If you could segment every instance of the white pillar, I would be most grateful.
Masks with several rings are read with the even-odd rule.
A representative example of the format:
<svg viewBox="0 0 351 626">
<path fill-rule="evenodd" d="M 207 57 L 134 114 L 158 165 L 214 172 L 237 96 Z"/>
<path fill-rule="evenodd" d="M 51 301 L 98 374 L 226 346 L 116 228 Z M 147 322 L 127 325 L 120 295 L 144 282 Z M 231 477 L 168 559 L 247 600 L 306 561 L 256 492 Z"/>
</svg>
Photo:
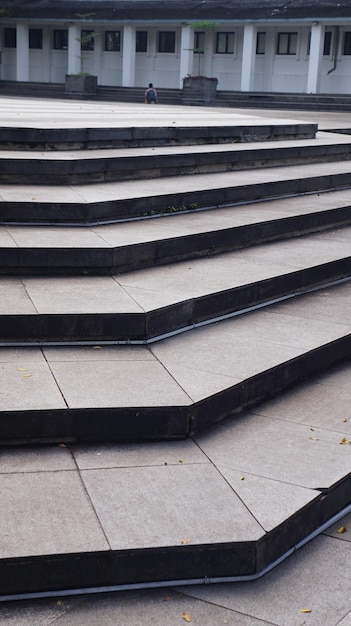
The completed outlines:
<svg viewBox="0 0 351 626">
<path fill-rule="evenodd" d="M 181 40 L 180 61 L 180 65 L 179 88 L 181 89 L 183 85 L 183 78 L 189 74 L 191 74 L 193 69 L 193 63 L 194 33 L 192 28 L 188 25 L 182 25 L 181 32 Z"/>
<path fill-rule="evenodd" d="M 320 75 L 324 38 L 324 25 L 317 23 L 312 23 L 311 33 L 310 48 L 308 72 L 307 83 L 307 93 L 318 93 L 319 89 Z"/>
<path fill-rule="evenodd" d="M 256 53 L 256 36 L 257 31 L 255 26 L 252 24 L 247 24 L 244 28 L 241 75 L 241 91 L 252 91 L 254 88 L 255 69 Z"/>
<path fill-rule="evenodd" d="M 135 85 L 135 59 L 136 55 L 135 51 L 136 41 L 136 36 L 135 27 L 130 25 L 126 25 L 123 29 L 122 75 L 122 86 L 126 87 L 130 87 Z"/>
<path fill-rule="evenodd" d="M 16 81 L 29 81 L 29 35 L 28 26 L 25 24 L 17 24 L 16 29 L 16 40 L 17 38 L 16 47 Z"/>
<path fill-rule="evenodd" d="M 74 24 L 70 24 L 68 30 L 68 74 L 78 74 L 81 70 L 81 46 L 80 39 L 81 33 L 80 26 Z"/>
</svg>

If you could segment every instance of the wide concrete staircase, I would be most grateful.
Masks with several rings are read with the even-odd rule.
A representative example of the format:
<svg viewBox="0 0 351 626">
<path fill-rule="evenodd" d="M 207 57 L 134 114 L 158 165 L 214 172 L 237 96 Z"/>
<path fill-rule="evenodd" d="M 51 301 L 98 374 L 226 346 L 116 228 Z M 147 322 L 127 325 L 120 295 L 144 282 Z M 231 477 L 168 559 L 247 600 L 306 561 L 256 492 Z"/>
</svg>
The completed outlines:
<svg viewBox="0 0 351 626">
<path fill-rule="evenodd" d="M 22 596 L 180 583 L 251 579 L 261 575 L 339 517 L 351 506 L 350 444 L 351 262 L 351 143 L 346 135 L 322 133 L 312 124 L 257 121 L 249 126 L 240 124 L 102 128 L 4 128 L 0 130 L 0 293 L 0 369 L 1 499 L 0 596 Z"/>
</svg>

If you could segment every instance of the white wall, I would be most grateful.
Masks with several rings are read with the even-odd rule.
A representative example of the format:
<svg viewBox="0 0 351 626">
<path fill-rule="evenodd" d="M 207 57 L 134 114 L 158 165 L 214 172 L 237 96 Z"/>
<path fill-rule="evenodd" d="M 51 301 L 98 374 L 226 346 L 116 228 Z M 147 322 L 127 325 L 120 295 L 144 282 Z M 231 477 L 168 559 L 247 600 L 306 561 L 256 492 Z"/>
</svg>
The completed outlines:
<svg viewBox="0 0 351 626">
<path fill-rule="evenodd" d="M 256 29 L 266 33 L 266 43 L 265 54 L 256 56 L 254 90 L 270 92 L 306 92 L 309 61 L 308 49 L 310 26 L 283 25 L 275 26 L 266 24 Z M 193 73 L 198 74 L 198 61 L 201 56 L 201 74 L 218 77 L 218 89 L 239 91 L 241 84 L 243 27 L 238 24 L 217 24 L 215 30 L 205 32 L 205 53 L 201 55 L 193 55 Z M 160 88 L 178 88 L 180 79 L 181 35 L 181 25 L 163 26 L 159 30 L 176 30 L 176 53 L 157 53 L 157 46 L 158 25 L 136 25 L 137 30 L 148 30 L 148 49 L 146 53 L 137 53 L 135 61 L 135 87 L 145 88 L 150 81 Z M 123 25 L 111 24 L 95 28 L 93 23 L 88 27 L 99 32 L 93 52 L 83 51 L 83 70 L 93 74 L 97 73 L 99 85 L 121 86 L 122 82 L 122 41 L 120 52 L 104 52 L 104 31 L 109 29 L 120 30 L 123 38 Z M 29 50 L 29 80 L 43 82 L 64 82 L 68 64 L 68 50 L 52 50 L 52 32 L 55 27 L 36 24 L 32 27 L 43 28 L 43 50 Z M 330 56 L 324 56 L 321 63 L 320 93 L 351 94 L 351 56 L 342 56 L 342 50 L 344 30 L 351 31 L 351 27 L 339 27 L 340 34 L 335 69 L 334 65 L 335 57 L 332 50 Z M 296 55 L 277 55 L 276 46 L 278 32 L 298 32 L 298 49 Z M 6 80 L 16 80 L 16 50 L 2 47 L 1 79 Z M 216 32 L 235 32 L 235 45 L 234 54 L 215 54 Z M 335 27 L 326 25 L 326 29 L 335 33 Z"/>
</svg>

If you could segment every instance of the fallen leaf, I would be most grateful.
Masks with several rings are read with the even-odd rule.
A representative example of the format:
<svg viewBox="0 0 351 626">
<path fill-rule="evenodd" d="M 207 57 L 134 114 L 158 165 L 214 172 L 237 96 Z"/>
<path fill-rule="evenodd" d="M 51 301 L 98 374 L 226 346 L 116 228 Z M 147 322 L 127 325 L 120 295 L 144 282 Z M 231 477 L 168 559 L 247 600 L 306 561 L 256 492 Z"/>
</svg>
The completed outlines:
<svg viewBox="0 0 351 626">
<path fill-rule="evenodd" d="M 60 443 L 58 447 L 61 448 L 66 448 L 67 447 L 66 444 L 62 443 Z"/>
<path fill-rule="evenodd" d="M 309 439 L 314 441 L 318 441 L 320 439 L 316 437 L 310 437 Z"/>
<path fill-rule="evenodd" d="M 302 608 L 301 610 L 300 608 L 300 612 L 305 613 L 310 613 L 313 611 L 309 608 Z"/>
<path fill-rule="evenodd" d="M 191 538 L 185 538 L 187 539 L 183 539 L 181 542 L 181 544 L 185 545 L 190 543 L 191 542 Z"/>
<path fill-rule="evenodd" d="M 348 421 L 347 418 L 345 418 L 341 421 L 346 422 Z"/>
<path fill-rule="evenodd" d="M 340 534 L 347 532 L 347 528 L 344 526 L 342 526 L 336 531 Z"/>
<path fill-rule="evenodd" d="M 190 616 L 187 613 L 183 612 L 182 615 L 183 620 L 189 623 L 192 621 Z"/>
<path fill-rule="evenodd" d="M 183 463 L 184 461 L 181 459 L 178 460 L 179 463 Z"/>
<path fill-rule="evenodd" d="M 348 440 L 344 437 L 340 442 L 341 446 L 343 444 L 347 444 L 348 442 Z"/>
<path fill-rule="evenodd" d="M 27 378 L 32 377 L 32 374 L 25 374 L 24 373 L 23 378 Z"/>
<path fill-rule="evenodd" d="M 97 345 L 92 347 L 94 348 L 92 349 L 102 349 L 102 347 Z"/>
<path fill-rule="evenodd" d="M 17 367 L 18 371 L 24 372 L 27 371 L 27 368 L 20 368 L 22 367 L 18 368 Z"/>
<path fill-rule="evenodd" d="M 57 606 L 61 606 L 62 605 L 62 601 L 60 600 L 59 600 L 56 602 Z"/>
<path fill-rule="evenodd" d="M 242 481 L 245 480 L 245 476 L 240 476 L 240 480 Z"/>
</svg>

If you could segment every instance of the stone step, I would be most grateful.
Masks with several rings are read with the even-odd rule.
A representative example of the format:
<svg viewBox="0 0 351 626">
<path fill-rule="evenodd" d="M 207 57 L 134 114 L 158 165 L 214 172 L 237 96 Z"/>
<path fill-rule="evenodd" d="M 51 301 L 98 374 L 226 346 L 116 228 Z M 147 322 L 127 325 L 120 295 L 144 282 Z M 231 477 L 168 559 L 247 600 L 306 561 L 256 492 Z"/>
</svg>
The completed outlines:
<svg viewBox="0 0 351 626">
<path fill-rule="evenodd" d="M 346 189 L 264 201 L 250 205 L 241 205 L 205 211 L 177 212 L 167 216 L 92 227 L 86 226 L 0 226 L 0 274 L 5 275 L 30 275 L 117 274 L 195 258 L 214 255 L 269 241 L 335 228 L 341 228 L 351 223 L 350 192 Z"/>
<path fill-rule="evenodd" d="M 107 349 L 112 352 L 92 351 L 93 362 L 84 348 L 77 354 L 70 349 L 44 351 L 0 351 L 0 359 L 13 395 L 0 419 L 14 432 L 15 424 L 28 432 L 40 419 L 46 436 L 55 420 L 58 445 L 2 450 L 1 479 L 2 505 L 0 528 L 5 539 L 0 548 L 0 571 L 2 600 L 14 594 L 71 594 L 91 590 L 182 583 L 222 582 L 260 575 L 338 518 L 350 503 L 350 366 L 347 362 L 269 401 L 185 441 L 112 445 L 63 443 L 68 408 L 58 412 L 47 382 L 49 367 L 53 385 L 60 385 L 66 402 L 92 406 L 99 395 L 108 405 L 117 387 L 125 392 L 136 376 L 143 384 L 144 405 L 157 387 L 157 396 L 172 397 L 157 375 L 151 354 L 132 372 L 130 356 L 118 354 L 119 348 Z M 224 323 L 209 333 L 197 330 L 192 340 L 181 346 L 173 339 L 159 346 L 154 355 L 179 384 L 178 409 L 172 422 L 180 421 L 181 408 L 197 398 L 191 409 L 197 424 L 200 417 L 220 416 L 225 403 L 232 413 L 238 408 L 234 398 L 239 393 L 248 405 L 258 393 L 257 370 L 267 371 L 260 385 L 262 398 L 281 390 L 295 379 L 304 380 L 307 361 L 319 372 L 345 356 L 339 348 L 346 323 L 349 332 L 350 285 L 277 307 L 263 313 Z M 115 409 L 106 421 L 106 409 L 95 413 L 95 434 L 106 439 L 106 427 L 119 423 L 134 434 L 128 412 Z M 79 420 L 83 439 L 92 435 L 92 409 L 84 408 L 77 421 L 77 409 L 71 409 L 70 426 Z M 159 410 L 159 423 L 170 422 L 170 408 Z M 135 408 L 141 395 L 130 394 L 129 403 Z M 139 424 L 146 424 L 146 410 L 140 412 Z M 36 412 L 32 384 L 37 383 Z M 150 431 L 150 437 L 157 438 L 157 430 Z M 280 371 L 285 360 L 285 375 Z"/>
<path fill-rule="evenodd" d="M 350 357 L 351 351 L 351 332 L 350 315 L 351 282 L 347 281 L 264 308 L 167 338 L 147 346 L 91 344 L 87 346 L 0 347 L 3 389 L 0 399 L 0 437 L 2 445 L 17 443 L 88 441 L 93 442 L 154 440 L 186 437 L 279 393 L 283 390 Z"/>
<path fill-rule="evenodd" d="M 63 342 L 95 342 L 150 343 L 165 335 L 175 333 L 279 299 L 283 299 L 325 284 L 348 278 L 351 274 L 351 226 L 345 228 L 283 241 L 279 241 L 202 259 L 187 260 L 176 264 L 109 276 L 75 276 L 3 277 L 0 281 L 1 297 L 0 322 L 0 343 L 21 345 Z"/>
<path fill-rule="evenodd" d="M 151 216 L 159 214 L 175 213 L 202 208 L 216 207 L 260 201 L 264 199 L 345 188 L 349 188 L 351 179 L 351 165 L 349 161 L 336 161 L 329 163 L 320 163 L 212 174 L 185 176 L 180 179 L 175 177 L 135 181 L 128 181 L 97 183 L 93 185 L 59 186 L 32 185 L 28 186 L 0 185 L 0 222 L 4 224 L 96 224 Z"/>
<path fill-rule="evenodd" d="M 312 123 L 283 123 L 274 120 L 248 123 L 246 119 L 242 124 L 214 126 L 181 126 L 175 125 L 166 127 L 135 126 L 127 127 L 77 128 L 44 128 L 0 127 L 0 150 L 30 150 L 51 151 L 80 149 L 84 150 L 102 148 L 130 148 L 150 146 L 211 144 L 224 143 L 239 143 L 265 141 L 315 138 L 319 125 Z"/>
<path fill-rule="evenodd" d="M 66 151 L 56 152 L 0 151 L 0 183 L 11 184 L 80 185 L 85 184 L 144 179 L 232 171 L 309 163 L 348 160 L 351 156 L 351 143 L 348 135 L 329 133 L 318 133 L 316 139 L 309 139 L 262 142 L 238 144 L 227 144 L 172 147 L 157 147 L 101 150 L 77 151 L 70 153 Z"/>
</svg>

